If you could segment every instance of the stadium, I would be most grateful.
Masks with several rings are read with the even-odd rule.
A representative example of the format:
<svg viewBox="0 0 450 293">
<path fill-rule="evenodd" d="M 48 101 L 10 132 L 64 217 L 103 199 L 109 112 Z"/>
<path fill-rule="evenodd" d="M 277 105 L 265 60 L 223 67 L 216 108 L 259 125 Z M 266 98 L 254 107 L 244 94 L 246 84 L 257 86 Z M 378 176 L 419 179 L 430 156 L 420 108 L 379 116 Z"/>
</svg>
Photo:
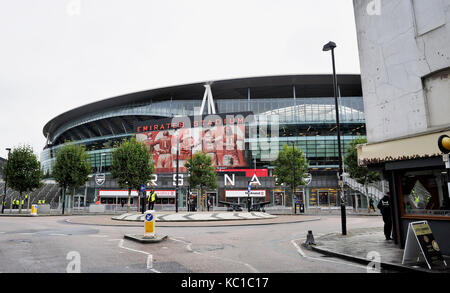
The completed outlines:
<svg viewBox="0 0 450 293">
<path fill-rule="evenodd" d="M 186 208 L 189 191 L 195 196 L 195 202 L 201 203 L 198 190 L 190 190 L 186 179 L 188 175 L 182 161 L 197 151 L 209 152 L 217 168 L 217 190 L 208 190 L 207 195 L 214 207 L 223 207 L 219 201 L 235 202 L 241 204 L 246 201 L 248 181 L 252 182 L 251 202 L 270 201 L 270 207 L 289 207 L 293 204 L 289 187 L 275 185 L 272 162 L 276 153 L 285 145 L 301 148 L 308 158 L 312 180 L 308 185 L 298 187 L 294 196 L 308 208 L 333 208 L 339 206 L 337 173 L 338 169 L 338 157 L 332 75 L 319 74 L 315 75 L 284 75 L 209 81 L 154 89 L 119 96 L 88 104 L 66 112 L 49 121 L 42 130 L 47 142 L 40 156 L 44 172 L 51 174 L 57 150 L 66 142 L 84 145 L 90 156 L 90 162 L 93 169 L 90 181 L 83 187 L 76 190 L 75 205 L 87 206 L 98 201 L 107 205 L 120 205 L 127 197 L 127 192 L 121 189 L 110 175 L 111 156 L 115 143 L 133 137 L 145 144 L 152 153 L 156 169 L 153 181 L 147 184 L 148 188 L 156 191 L 158 196 L 156 209 L 173 209 L 176 197 L 180 208 Z M 344 155 L 349 142 L 359 136 L 365 136 L 365 122 L 360 75 L 337 75 L 342 149 Z M 195 125 L 178 129 L 172 124 L 175 119 L 196 123 L 195 116 L 203 119 L 207 114 L 226 120 L 228 116 L 245 121 L 239 125 L 217 126 L 215 131 L 209 131 Z M 365 206 L 365 197 L 347 183 L 346 202 L 347 206 Z M 216 145 L 209 149 L 205 139 L 219 140 L 229 132 L 232 152 Z M 180 146 L 179 190 L 177 194 L 175 180 L 176 152 Z M 132 205 L 137 205 L 138 192 L 134 191 Z M 202 142 L 195 144 L 199 137 Z"/>
</svg>

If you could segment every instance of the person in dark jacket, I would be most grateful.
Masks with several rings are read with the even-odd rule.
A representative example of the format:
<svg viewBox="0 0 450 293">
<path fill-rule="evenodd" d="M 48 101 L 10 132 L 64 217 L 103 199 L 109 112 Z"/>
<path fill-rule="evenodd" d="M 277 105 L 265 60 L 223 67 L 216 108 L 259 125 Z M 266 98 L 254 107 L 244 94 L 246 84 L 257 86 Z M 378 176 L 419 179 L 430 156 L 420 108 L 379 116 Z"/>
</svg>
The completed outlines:
<svg viewBox="0 0 450 293">
<path fill-rule="evenodd" d="M 381 210 L 380 211 L 382 215 L 384 223 L 384 232 L 386 239 L 387 240 L 391 240 L 392 227 L 391 208 L 391 204 L 389 195 L 390 195 L 388 191 L 385 196 L 380 200 L 377 206 L 377 208 Z"/>
<path fill-rule="evenodd" d="M 372 211 L 375 212 L 374 203 L 373 199 L 371 198 L 369 201 L 369 208 L 372 213 Z"/>
</svg>

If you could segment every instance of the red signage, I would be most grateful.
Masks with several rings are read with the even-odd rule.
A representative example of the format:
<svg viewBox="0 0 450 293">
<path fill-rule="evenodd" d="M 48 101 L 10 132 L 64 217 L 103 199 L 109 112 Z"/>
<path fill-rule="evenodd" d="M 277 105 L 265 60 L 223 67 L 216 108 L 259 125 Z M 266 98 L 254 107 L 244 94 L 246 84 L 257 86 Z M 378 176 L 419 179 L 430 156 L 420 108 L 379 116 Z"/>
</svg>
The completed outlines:
<svg viewBox="0 0 450 293">
<path fill-rule="evenodd" d="M 256 175 L 258 177 L 268 177 L 268 169 L 256 169 L 256 172 L 255 171 L 255 169 L 218 169 L 215 171 L 220 172 L 238 173 L 240 172 L 245 173 L 245 176 L 248 177 L 253 177 L 255 173 Z"/>
</svg>

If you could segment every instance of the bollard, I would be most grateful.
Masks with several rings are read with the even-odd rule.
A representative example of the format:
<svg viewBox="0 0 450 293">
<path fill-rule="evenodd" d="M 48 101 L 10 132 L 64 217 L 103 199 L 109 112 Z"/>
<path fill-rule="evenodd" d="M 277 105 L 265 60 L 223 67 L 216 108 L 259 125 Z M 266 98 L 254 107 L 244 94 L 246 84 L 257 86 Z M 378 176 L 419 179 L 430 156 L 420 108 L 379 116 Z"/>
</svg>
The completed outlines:
<svg viewBox="0 0 450 293">
<path fill-rule="evenodd" d="M 304 205 L 302 202 L 300 205 L 300 213 L 304 213 L 305 212 Z"/>
<path fill-rule="evenodd" d="M 312 230 L 309 230 L 307 235 L 307 239 L 306 240 L 305 245 L 316 245 L 316 243 L 315 243 L 313 235 Z"/>
<path fill-rule="evenodd" d="M 37 216 L 37 204 L 36 206 L 35 204 L 31 206 L 31 215 L 33 216 Z"/>
<path fill-rule="evenodd" d="M 145 216 L 144 227 L 145 229 L 144 234 L 144 238 L 154 238 L 155 236 L 155 221 L 154 210 L 149 210 L 145 212 Z"/>
</svg>

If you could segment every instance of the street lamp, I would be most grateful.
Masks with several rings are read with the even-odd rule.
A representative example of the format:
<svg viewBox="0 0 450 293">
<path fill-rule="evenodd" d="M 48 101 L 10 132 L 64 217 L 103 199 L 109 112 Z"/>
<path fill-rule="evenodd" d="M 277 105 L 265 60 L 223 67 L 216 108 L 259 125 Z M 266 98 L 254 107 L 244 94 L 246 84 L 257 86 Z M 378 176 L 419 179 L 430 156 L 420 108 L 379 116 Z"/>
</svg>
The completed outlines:
<svg viewBox="0 0 450 293">
<path fill-rule="evenodd" d="M 337 79 L 336 75 L 335 64 L 334 49 L 336 48 L 336 44 L 331 41 L 323 46 L 323 51 L 331 51 L 332 58 L 333 76 L 333 90 L 335 102 L 336 121 L 337 129 L 338 154 L 339 170 L 338 177 L 338 181 L 341 188 L 341 215 L 342 231 L 342 235 L 347 235 L 346 226 L 346 215 L 344 193 L 342 189 L 343 185 L 342 175 L 343 171 L 341 150 L 340 133 L 339 110 L 337 96 Z"/>
<path fill-rule="evenodd" d="M 8 168 L 9 156 L 11 149 L 12 148 L 6 148 L 6 149 L 8 152 L 7 160 L 6 164 L 5 173 L 5 178 L 4 195 L 2 201 L 2 214 L 4 213 L 4 209 L 6 196 L 7 192 L 7 181 L 8 173 L 7 175 Z"/>
<path fill-rule="evenodd" d="M 177 214 L 178 212 L 178 198 L 179 180 L 178 182 L 179 176 L 179 131 L 176 135 L 177 139 L 177 145 L 176 162 L 176 186 L 175 203 L 175 210 Z"/>
</svg>

